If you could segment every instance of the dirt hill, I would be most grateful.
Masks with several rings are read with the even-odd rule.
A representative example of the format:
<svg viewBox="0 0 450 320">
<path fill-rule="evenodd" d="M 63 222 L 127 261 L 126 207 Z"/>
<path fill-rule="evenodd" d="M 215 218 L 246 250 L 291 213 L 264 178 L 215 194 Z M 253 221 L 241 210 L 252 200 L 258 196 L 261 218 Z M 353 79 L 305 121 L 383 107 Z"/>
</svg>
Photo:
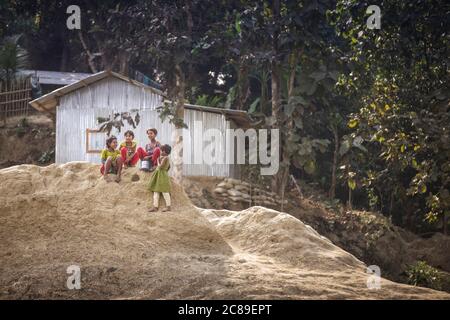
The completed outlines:
<svg viewBox="0 0 450 320">
<path fill-rule="evenodd" d="M 450 237 L 438 232 L 427 236 L 419 235 L 395 225 L 389 218 L 378 212 L 354 210 L 348 210 L 338 201 L 330 201 L 327 194 L 321 194 L 319 188 L 310 186 L 302 181 L 297 181 L 301 184 L 302 196 L 294 185 L 288 186 L 285 196 L 286 201 L 283 210 L 312 227 L 335 244 L 369 265 L 377 265 L 381 268 L 383 277 L 396 282 L 407 283 L 419 280 L 420 285 L 439 290 L 450 292 Z M 246 209 L 253 205 L 264 205 L 276 210 L 282 206 L 276 202 L 280 198 L 268 189 L 261 190 L 265 185 L 228 178 L 208 177 L 184 177 L 183 184 L 185 190 L 194 205 L 202 208 L 219 209 L 225 208 L 230 210 L 239 211 Z M 241 195 L 237 201 L 233 199 L 236 192 L 254 196 L 251 201 Z M 221 191 L 225 188 L 230 188 L 225 192 Z M 263 201 L 259 200 L 262 196 Z"/>
<path fill-rule="evenodd" d="M 108 183 L 100 177 L 97 165 L 81 162 L 43 167 L 31 165 L 20 165 L 0 170 L 0 299 L 63 298 L 137 299 L 146 298 L 175 299 L 179 298 L 196 299 L 218 298 L 277 299 L 367 299 L 450 299 L 450 295 L 442 292 L 400 284 L 382 279 L 380 290 L 368 290 L 366 266 L 358 259 L 338 247 L 293 216 L 262 207 L 253 207 L 243 211 L 204 210 L 194 207 L 181 188 L 173 184 L 173 211 L 169 213 L 147 213 L 151 197 L 146 187 L 149 176 L 133 168 L 126 170 L 121 183 Z M 78 265 L 81 269 L 81 290 L 68 290 L 66 286 L 67 275 L 66 270 L 69 265 Z"/>
</svg>

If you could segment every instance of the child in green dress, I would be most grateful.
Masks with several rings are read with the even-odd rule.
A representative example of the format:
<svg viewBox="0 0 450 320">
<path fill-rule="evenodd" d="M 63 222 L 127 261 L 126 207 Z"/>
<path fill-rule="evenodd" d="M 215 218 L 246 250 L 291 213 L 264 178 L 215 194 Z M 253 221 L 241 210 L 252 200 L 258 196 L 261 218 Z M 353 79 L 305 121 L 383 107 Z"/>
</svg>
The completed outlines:
<svg viewBox="0 0 450 320">
<path fill-rule="evenodd" d="M 171 210 L 171 202 L 170 193 L 171 189 L 170 180 L 168 173 L 170 166 L 169 155 L 171 151 L 171 147 L 167 144 L 160 147 L 161 155 L 158 159 L 158 165 L 154 172 L 152 173 L 149 184 L 149 190 L 153 192 L 153 207 L 148 212 L 154 212 L 158 210 L 159 203 L 160 193 L 162 193 L 167 206 L 161 211 L 165 212 Z"/>
</svg>

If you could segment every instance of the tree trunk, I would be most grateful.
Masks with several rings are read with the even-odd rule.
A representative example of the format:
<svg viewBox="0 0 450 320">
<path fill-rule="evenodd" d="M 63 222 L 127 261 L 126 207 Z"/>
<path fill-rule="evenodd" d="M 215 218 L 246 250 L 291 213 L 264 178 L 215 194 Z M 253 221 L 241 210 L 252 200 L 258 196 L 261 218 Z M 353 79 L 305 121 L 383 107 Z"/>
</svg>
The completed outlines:
<svg viewBox="0 0 450 320">
<path fill-rule="evenodd" d="M 183 134 L 182 136 L 183 126 L 181 125 L 176 125 L 172 140 L 174 143 L 171 156 L 173 167 L 172 176 L 177 183 L 181 184 L 183 175 Z M 185 83 L 185 77 L 180 65 L 177 64 L 175 67 L 175 77 L 176 111 L 176 117 L 182 121 L 183 121 L 184 117 L 184 105 Z"/>
<path fill-rule="evenodd" d="M 389 214 L 388 212 L 389 217 L 392 217 L 393 203 L 394 196 L 394 192 L 392 192 L 390 196 L 390 201 L 389 210 Z"/>
<path fill-rule="evenodd" d="M 331 186 L 329 191 L 329 195 L 330 199 L 334 199 L 335 198 L 336 186 L 336 175 L 338 158 L 339 146 L 339 137 L 337 128 L 338 127 L 333 125 L 332 128 L 334 139 L 335 144 L 333 156 L 332 173 L 331 182 Z"/>
<path fill-rule="evenodd" d="M 249 96 L 249 86 L 248 71 L 248 67 L 242 56 L 239 58 L 238 73 L 238 94 L 237 109 L 239 110 L 243 110 L 246 102 Z"/>
<path fill-rule="evenodd" d="M 65 43 L 67 42 L 63 40 L 62 43 L 63 49 L 62 47 L 61 61 L 59 70 L 62 72 L 63 72 L 67 71 L 67 67 L 69 56 L 69 46 Z"/>
<path fill-rule="evenodd" d="M 444 212 L 443 215 L 443 231 L 444 235 L 448 235 L 448 216 L 447 212 Z"/>
<path fill-rule="evenodd" d="M 119 73 L 128 77 L 129 77 L 129 65 L 128 54 L 125 53 L 125 52 L 121 52 L 119 56 Z"/>
<path fill-rule="evenodd" d="M 87 56 L 87 61 L 89 66 L 91 70 L 91 72 L 96 73 L 98 72 L 97 68 L 96 68 L 94 60 L 95 60 L 95 56 L 89 49 L 86 42 L 85 41 L 82 33 L 80 29 L 78 32 L 78 35 L 83 48 Z"/>
<path fill-rule="evenodd" d="M 268 74 L 264 69 L 261 73 L 261 91 L 260 106 L 260 110 L 263 114 L 267 114 L 268 110 L 267 102 L 268 100 L 268 79 L 267 74 Z"/>
<path fill-rule="evenodd" d="M 280 129 L 280 133 L 281 131 L 281 84 L 280 67 L 278 59 L 278 43 L 279 31 L 276 26 L 276 23 L 279 17 L 280 13 L 280 5 L 279 0 L 274 0 L 272 5 L 273 17 L 275 24 L 275 28 L 272 41 L 272 55 L 273 57 L 271 63 L 271 81 L 272 103 L 272 117 L 274 118 L 273 125 L 274 129 Z M 281 159 L 280 168 L 277 173 L 273 176 L 272 181 L 272 191 L 281 194 L 280 186 L 284 176 L 283 163 L 283 159 Z M 280 152 L 283 156 L 283 143 L 280 143 Z M 281 134 L 281 141 L 283 141 L 283 138 Z"/>
<path fill-rule="evenodd" d="M 348 189 L 348 200 L 347 207 L 349 211 L 352 211 L 352 190 L 349 186 Z"/>
<path fill-rule="evenodd" d="M 285 193 L 286 187 L 288 183 L 289 175 L 289 166 L 282 168 L 282 171 L 280 185 L 280 190 L 281 200 L 280 211 L 284 211 Z"/>
<path fill-rule="evenodd" d="M 185 0 L 184 10 L 186 14 L 186 21 L 187 33 L 188 41 L 192 46 L 192 37 L 194 25 L 194 21 L 192 13 L 192 5 L 193 5 L 191 0 Z M 194 60 L 190 58 L 188 58 L 186 62 L 187 66 L 187 73 L 185 76 L 185 82 L 187 81 L 189 84 L 195 78 L 193 65 L 192 61 Z"/>
<path fill-rule="evenodd" d="M 284 208 L 285 192 L 286 188 L 289 177 L 290 170 L 291 156 L 288 151 L 286 147 L 283 150 L 283 161 L 286 165 L 282 166 L 281 185 L 281 212 Z M 288 103 L 292 103 L 292 99 L 294 95 L 295 79 L 298 60 L 298 51 L 294 50 L 292 54 L 290 55 L 289 60 L 290 71 L 288 83 L 287 85 L 288 89 Z M 285 125 L 286 135 L 285 141 L 288 141 L 290 135 L 293 131 L 293 121 L 291 116 L 287 120 Z"/>
<path fill-rule="evenodd" d="M 273 129 L 280 129 L 281 139 L 282 133 L 280 120 L 281 114 L 281 99 L 280 88 L 281 84 L 280 81 L 279 68 L 278 63 L 274 61 L 271 66 L 271 80 L 272 102 L 272 117 L 274 118 L 274 122 Z M 283 174 L 283 159 L 281 158 L 280 168 L 276 174 L 272 178 L 272 191 L 280 194 L 280 185 L 282 180 Z M 283 156 L 284 147 L 282 138 L 280 146 L 280 152 Z"/>
</svg>

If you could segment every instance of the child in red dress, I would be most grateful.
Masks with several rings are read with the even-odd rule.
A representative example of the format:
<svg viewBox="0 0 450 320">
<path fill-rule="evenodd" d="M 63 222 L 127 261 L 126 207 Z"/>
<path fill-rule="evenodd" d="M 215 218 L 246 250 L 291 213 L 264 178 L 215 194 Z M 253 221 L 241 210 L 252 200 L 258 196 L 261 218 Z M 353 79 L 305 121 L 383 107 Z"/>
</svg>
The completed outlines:
<svg viewBox="0 0 450 320">
<path fill-rule="evenodd" d="M 157 161 L 160 156 L 160 150 L 161 146 L 160 142 L 156 140 L 157 132 L 156 128 L 152 128 L 147 130 L 147 134 L 150 141 L 145 147 L 146 154 L 147 154 L 145 158 L 143 159 L 151 161 L 151 170 L 157 166 Z"/>
<path fill-rule="evenodd" d="M 129 130 L 124 133 L 125 139 L 120 145 L 119 149 L 120 149 L 122 161 L 125 168 L 129 166 L 132 167 L 136 165 L 139 160 L 147 156 L 147 153 L 141 147 L 137 147 L 137 143 L 134 140 L 134 135 L 133 131 Z"/>
</svg>

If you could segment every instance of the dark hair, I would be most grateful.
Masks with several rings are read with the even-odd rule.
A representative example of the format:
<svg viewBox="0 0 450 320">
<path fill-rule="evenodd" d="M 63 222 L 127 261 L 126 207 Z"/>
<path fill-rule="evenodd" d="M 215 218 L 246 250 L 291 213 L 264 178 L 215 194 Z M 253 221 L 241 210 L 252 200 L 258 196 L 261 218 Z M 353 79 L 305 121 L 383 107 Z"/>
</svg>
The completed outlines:
<svg viewBox="0 0 450 320">
<path fill-rule="evenodd" d="M 149 129 L 147 129 L 146 133 L 148 134 L 149 131 L 153 132 L 155 135 L 156 136 L 158 132 L 157 129 L 153 128 Z"/>
<path fill-rule="evenodd" d="M 128 130 L 124 133 L 124 136 L 131 135 L 134 139 L 135 136 L 133 132 L 134 131 Z"/>
<path fill-rule="evenodd" d="M 117 140 L 117 139 L 114 135 L 110 137 L 106 140 L 106 145 L 109 149 L 111 143 L 115 140 Z"/>
<path fill-rule="evenodd" d="M 171 146 L 167 144 L 166 144 L 162 146 L 161 146 L 160 150 L 163 151 L 165 151 L 168 156 L 171 152 Z"/>
</svg>

